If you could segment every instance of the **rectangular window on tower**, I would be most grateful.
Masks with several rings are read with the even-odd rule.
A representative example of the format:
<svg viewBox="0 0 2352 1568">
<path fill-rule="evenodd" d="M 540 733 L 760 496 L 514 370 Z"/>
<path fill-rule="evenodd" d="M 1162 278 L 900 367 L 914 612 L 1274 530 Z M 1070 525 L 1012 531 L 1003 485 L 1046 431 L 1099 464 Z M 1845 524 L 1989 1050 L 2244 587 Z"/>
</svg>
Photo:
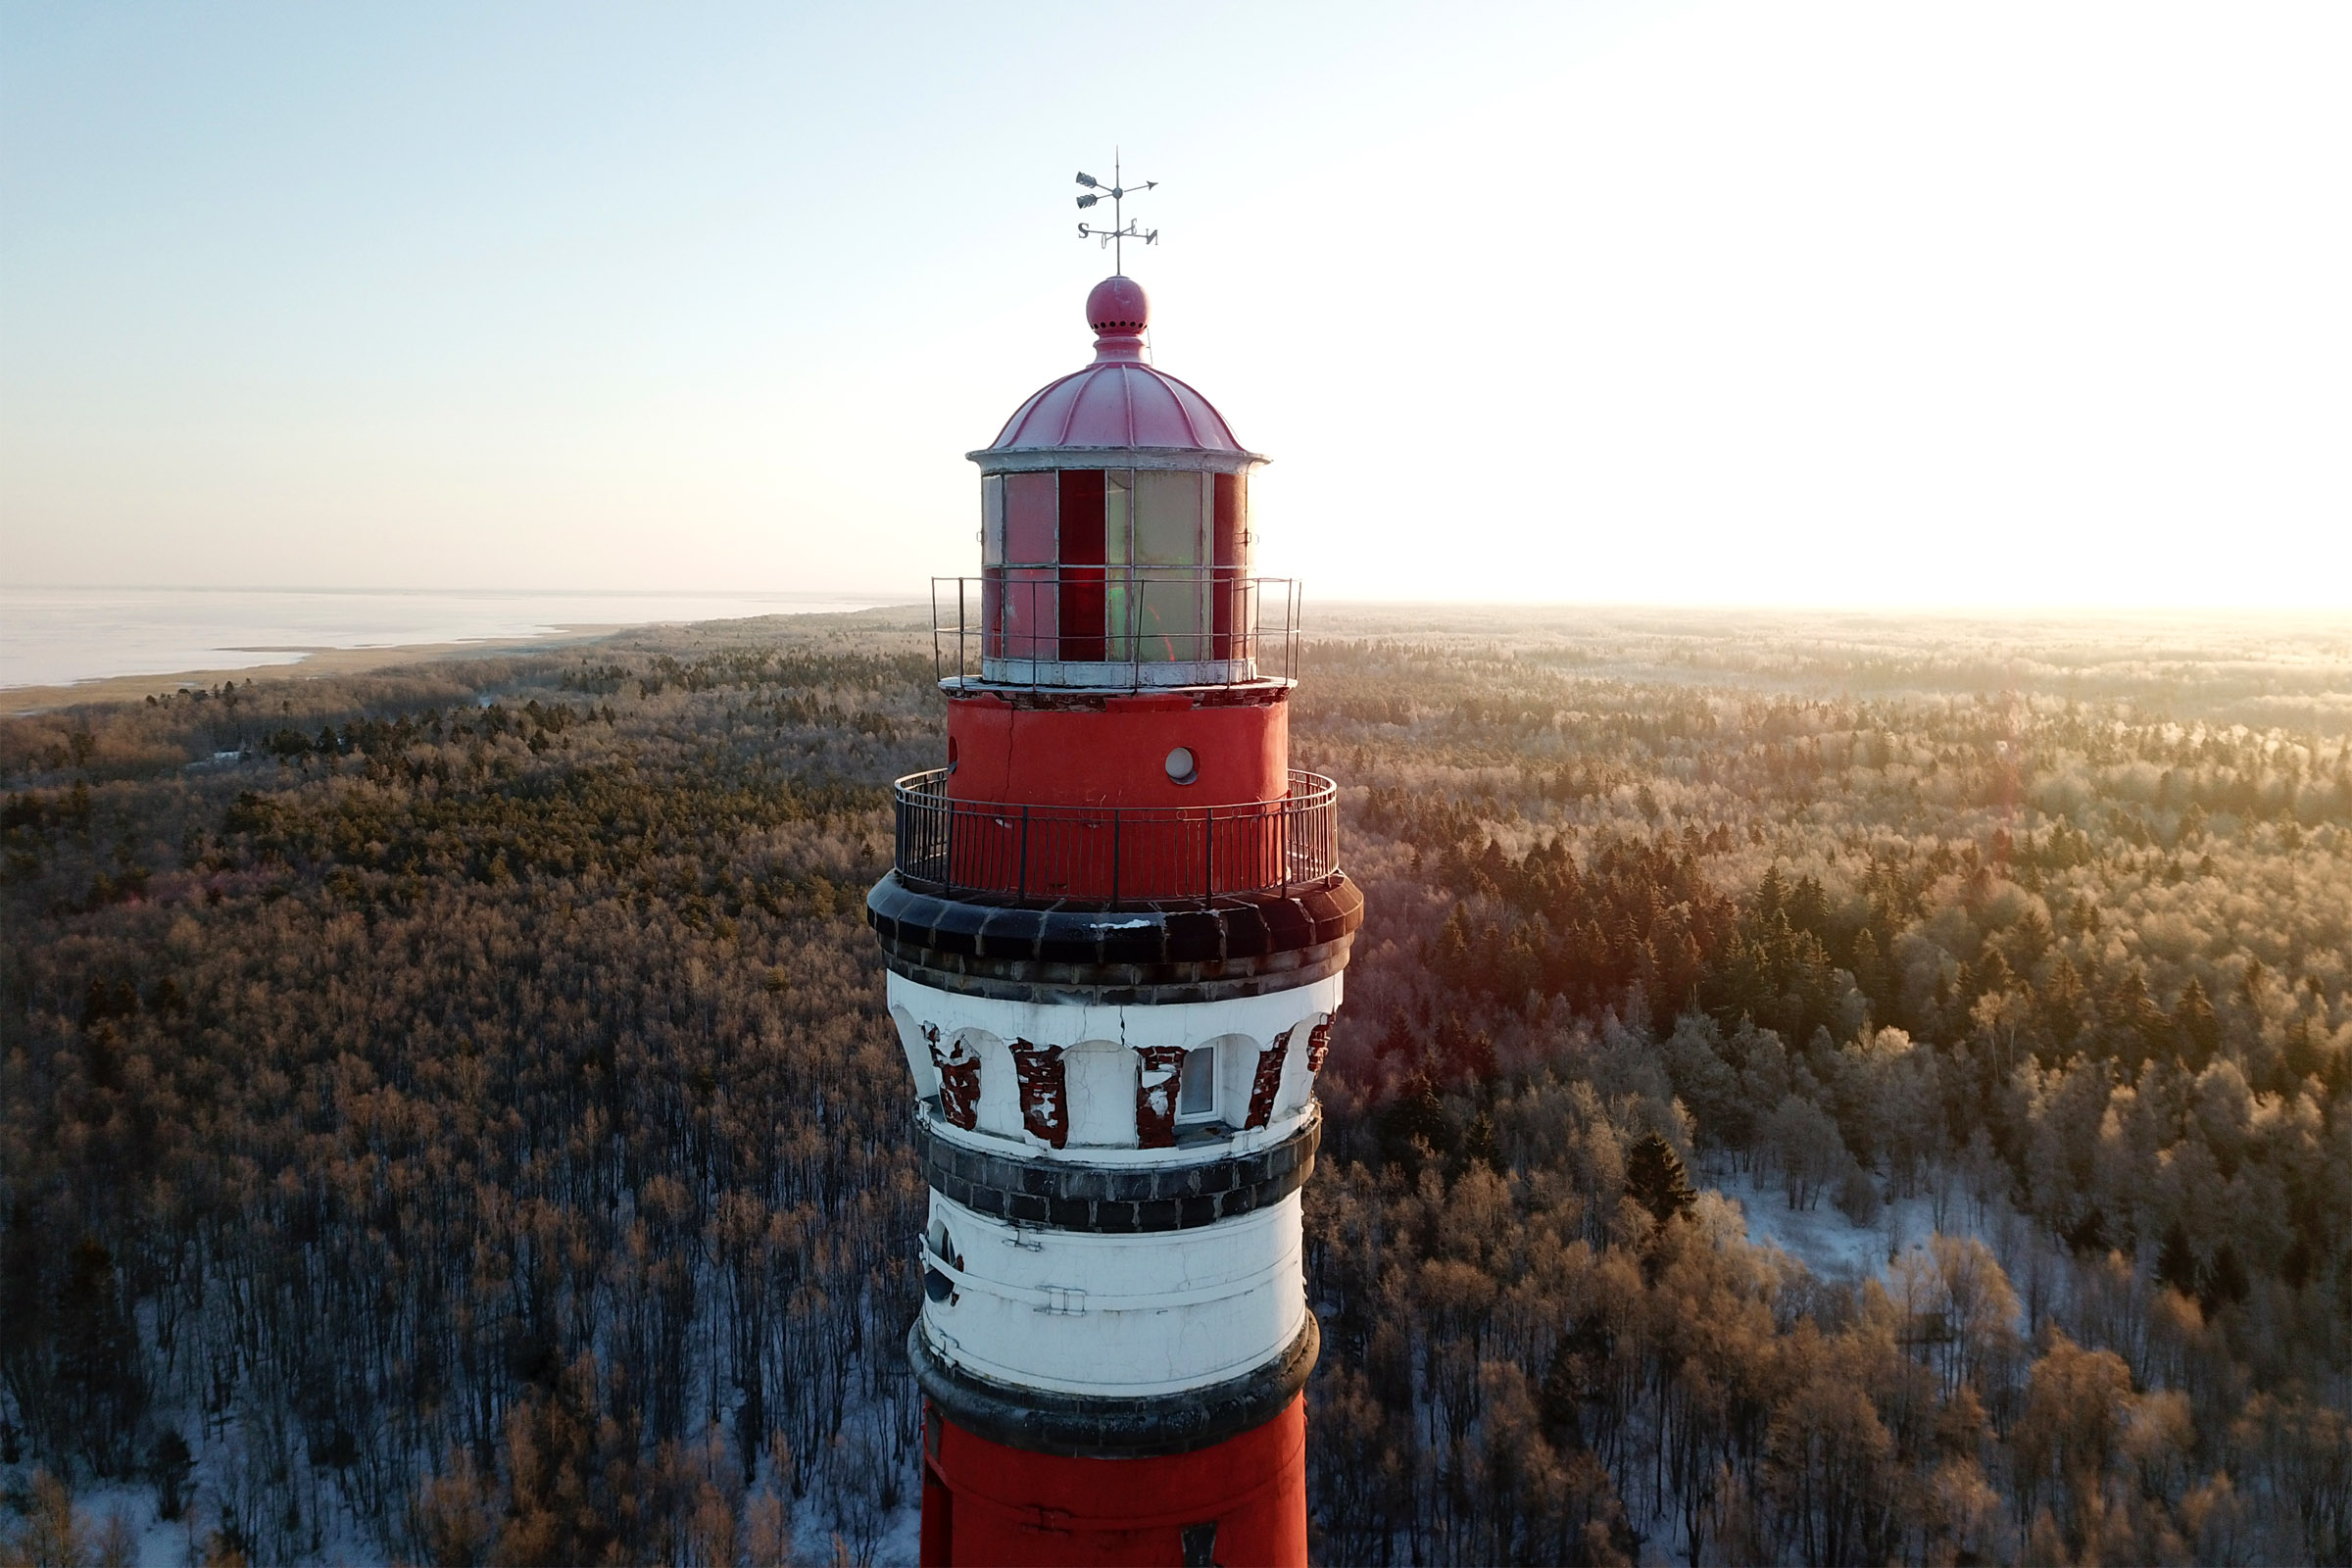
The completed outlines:
<svg viewBox="0 0 2352 1568">
<path fill-rule="evenodd" d="M 1181 1064 L 1177 1115 L 1179 1122 L 1210 1120 L 1214 1118 L 1216 1106 L 1216 1050 L 1212 1046 L 1190 1049 Z"/>
</svg>

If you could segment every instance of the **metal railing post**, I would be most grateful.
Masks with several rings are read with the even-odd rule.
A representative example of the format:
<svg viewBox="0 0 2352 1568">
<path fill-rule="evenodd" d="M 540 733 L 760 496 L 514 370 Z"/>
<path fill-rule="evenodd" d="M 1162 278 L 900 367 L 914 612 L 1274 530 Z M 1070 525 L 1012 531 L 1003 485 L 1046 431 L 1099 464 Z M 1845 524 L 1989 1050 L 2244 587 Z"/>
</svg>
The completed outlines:
<svg viewBox="0 0 2352 1568">
<path fill-rule="evenodd" d="M 1278 848 L 1283 895 L 1289 897 L 1291 875 L 1290 851 L 1291 803 L 1287 796 L 1279 815 Z"/>
<path fill-rule="evenodd" d="M 1295 680 L 1299 678 L 1299 645 L 1301 636 L 1298 583 L 1294 581 L 1286 587 L 1286 662 L 1287 678 Z"/>
</svg>

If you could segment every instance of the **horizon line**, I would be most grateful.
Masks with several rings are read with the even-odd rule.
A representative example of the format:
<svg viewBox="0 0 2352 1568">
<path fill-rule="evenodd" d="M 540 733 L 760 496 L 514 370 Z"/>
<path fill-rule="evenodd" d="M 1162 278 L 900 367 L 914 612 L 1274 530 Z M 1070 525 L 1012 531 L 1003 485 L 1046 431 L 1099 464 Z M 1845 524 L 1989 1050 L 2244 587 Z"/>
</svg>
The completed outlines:
<svg viewBox="0 0 2352 1568">
<path fill-rule="evenodd" d="M 1319 597 L 1312 602 L 1328 607 L 1435 607 L 1496 610 L 1699 611 L 1865 614 L 1998 615 L 2202 613 L 2243 614 L 2287 613 L 2352 617 L 2352 602 L 2268 601 L 2194 602 L 2190 601 L 1777 601 L 1711 599 L 1519 599 L 1373 594 Z M 641 588 L 394 585 L 211 584 L 50 582 L 0 582 L 0 592 L 43 592 L 433 596 L 642 599 L 709 598 L 712 599 L 868 600 L 872 609 L 922 605 L 928 592 L 872 588 L 815 589 L 696 587 Z"/>
</svg>

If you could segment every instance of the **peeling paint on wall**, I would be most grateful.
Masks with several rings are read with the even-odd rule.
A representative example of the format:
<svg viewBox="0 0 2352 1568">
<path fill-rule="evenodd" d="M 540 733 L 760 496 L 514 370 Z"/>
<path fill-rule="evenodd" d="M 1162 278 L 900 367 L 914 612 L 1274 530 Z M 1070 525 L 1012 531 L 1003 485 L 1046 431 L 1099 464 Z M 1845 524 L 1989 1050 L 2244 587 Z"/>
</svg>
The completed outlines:
<svg viewBox="0 0 2352 1568">
<path fill-rule="evenodd" d="M 1336 1010 L 1311 1028 L 1305 1064 L 1310 1076 L 1320 1072 L 1328 1055 L 1331 1032 L 1336 1023 L 1338 1015 Z"/>
<path fill-rule="evenodd" d="M 941 1110 L 951 1124 L 965 1130 L 974 1130 L 981 1089 L 979 1056 L 960 1036 L 943 1052 L 938 1025 L 924 1024 L 921 1029 L 939 1075 Z"/>
<path fill-rule="evenodd" d="M 1277 1095 L 1294 1026 L 1285 1030 L 1267 1047 L 1260 1051 L 1252 1082 L 1245 1127 L 1259 1128 L 1268 1125 Z"/>
<path fill-rule="evenodd" d="M 1069 1120 L 1062 1046 L 1037 1045 L 1025 1039 L 1015 1039 L 1010 1047 L 1016 1072 L 1024 1126 L 1027 1132 L 1057 1150 L 1066 1147 Z"/>
<path fill-rule="evenodd" d="M 1149 1046 L 1134 1048 L 1140 1059 L 1137 1105 L 1138 1145 L 1142 1148 L 1168 1148 L 1174 1145 L 1176 1103 L 1179 1072 L 1187 1051 L 1181 1046 Z"/>
</svg>

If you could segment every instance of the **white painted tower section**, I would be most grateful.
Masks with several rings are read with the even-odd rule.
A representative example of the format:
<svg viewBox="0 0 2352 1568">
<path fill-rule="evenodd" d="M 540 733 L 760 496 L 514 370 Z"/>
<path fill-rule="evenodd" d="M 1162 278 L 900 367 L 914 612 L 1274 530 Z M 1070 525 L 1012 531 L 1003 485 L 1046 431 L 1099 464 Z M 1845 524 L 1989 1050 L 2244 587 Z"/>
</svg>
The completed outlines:
<svg viewBox="0 0 2352 1568">
<path fill-rule="evenodd" d="M 1158 1396 L 1204 1388 L 1250 1371 L 1277 1355 L 1298 1337 L 1304 1323 L 1300 1196 L 1295 1193 L 1271 1209 L 1183 1233 L 1131 1236 L 1100 1236 L 1024 1227 L 983 1216 L 933 1194 L 928 1265 L 948 1274 L 956 1287 L 947 1301 L 924 1300 L 923 1330 L 940 1355 L 968 1372 L 1008 1384 L 1082 1395 Z"/>
<path fill-rule="evenodd" d="M 1003 1001 L 952 992 L 891 973 L 888 1002 L 921 1098 L 917 1115 L 928 1137 L 943 1145 L 1072 1172 L 1089 1168 L 1126 1178 L 1216 1167 L 1295 1141 L 1317 1118 L 1310 1036 L 1340 1009 L 1344 976 L 1338 971 L 1290 989 L 1209 1002 L 1140 1004 Z M 1151 1396 L 1209 1388 L 1276 1360 L 1306 1329 L 1300 1195 L 1296 1189 L 1264 1208 L 1179 1230 L 1105 1235 L 984 1214 L 934 1190 L 921 1261 L 931 1282 L 920 1315 L 921 1334 L 935 1354 L 965 1373 L 1000 1384 L 1071 1395 Z M 1068 1127 L 1059 1148 L 1027 1126 L 1012 1050 L 1015 1044 L 1060 1048 Z M 1141 1147 L 1138 1104 L 1150 1094 L 1142 1047 L 1180 1048 L 1185 1060 L 1159 1089 L 1175 1111 L 1174 1147 Z M 979 1088 L 969 1128 L 953 1124 L 941 1108 L 942 1063 L 975 1063 Z M 1253 1089 L 1271 1054 L 1280 1054 L 1279 1077 L 1262 1125 L 1249 1126 Z"/>
</svg>

